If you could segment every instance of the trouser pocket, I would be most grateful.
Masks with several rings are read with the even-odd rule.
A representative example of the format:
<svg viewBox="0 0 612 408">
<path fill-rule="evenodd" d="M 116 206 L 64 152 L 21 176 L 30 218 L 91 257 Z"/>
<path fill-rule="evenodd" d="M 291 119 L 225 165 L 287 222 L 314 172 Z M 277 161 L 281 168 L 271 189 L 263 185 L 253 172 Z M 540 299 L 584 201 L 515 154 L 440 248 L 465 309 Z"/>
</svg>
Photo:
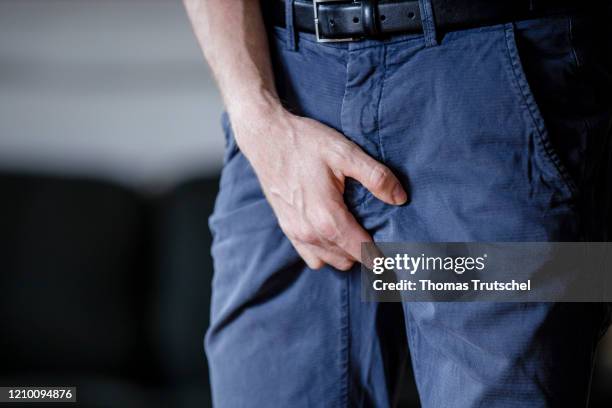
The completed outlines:
<svg viewBox="0 0 612 408">
<path fill-rule="evenodd" d="M 549 182 L 557 187 L 564 195 L 571 196 L 576 192 L 576 186 L 557 150 L 557 145 L 551 140 L 551 133 L 529 81 L 524 66 L 517 39 L 521 32 L 517 30 L 515 24 L 507 24 L 504 29 L 508 56 L 508 61 L 513 81 L 512 88 L 518 99 L 518 103 L 522 106 L 524 119 L 533 132 L 533 141 L 534 157 L 542 172 Z M 576 68 L 572 55 L 562 55 L 556 58 L 558 63 L 565 64 L 564 70 L 569 71 Z M 571 45 L 564 46 L 564 53 L 572 53 Z M 581 137 L 585 136 L 586 130 L 584 128 Z M 530 64 L 538 64 L 535 60 Z M 572 151 L 566 154 L 573 155 Z"/>
</svg>

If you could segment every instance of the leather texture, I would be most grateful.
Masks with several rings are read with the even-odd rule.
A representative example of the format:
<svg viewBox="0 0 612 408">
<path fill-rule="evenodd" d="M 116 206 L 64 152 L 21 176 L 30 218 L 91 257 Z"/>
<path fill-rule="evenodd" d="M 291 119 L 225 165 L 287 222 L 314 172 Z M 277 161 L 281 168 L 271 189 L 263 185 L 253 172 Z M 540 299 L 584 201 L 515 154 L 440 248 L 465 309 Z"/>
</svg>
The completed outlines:
<svg viewBox="0 0 612 408">
<path fill-rule="evenodd" d="M 321 38 L 337 39 L 344 38 L 358 39 L 383 35 L 419 33 L 423 32 L 418 1 L 364 0 L 360 1 L 332 2 L 320 3 L 318 7 L 319 34 Z M 433 0 L 433 10 L 438 32 L 448 32 L 463 29 L 542 17 L 572 11 L 603 2 L 598 0 L 560 0 L 556 1 L 548 0 Z M 294 26 L 298 31 L 315 33 L 314 9 L 312 1 L 296 0 L 294 4 Z M 264 12 L 276 26 L 285 27 L 285 0 L 273 0 L 272 5 L 264 8 Z"/>
</svg>

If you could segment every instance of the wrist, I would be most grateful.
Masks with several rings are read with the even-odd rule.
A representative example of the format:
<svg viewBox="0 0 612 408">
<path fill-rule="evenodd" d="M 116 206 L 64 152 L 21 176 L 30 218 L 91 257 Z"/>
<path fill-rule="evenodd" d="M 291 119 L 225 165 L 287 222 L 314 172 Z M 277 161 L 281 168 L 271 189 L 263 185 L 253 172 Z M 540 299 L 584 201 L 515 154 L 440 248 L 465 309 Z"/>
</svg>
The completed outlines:
<svg viewBox="0 0 612 408">
<path fill-rule="evenodd" d="M 245 99 L 235 104 L 227 106 L 228 113 L 232 124 L 235 138 L 238 144 L 243 151 L 248 150 L 250 145 L 257 145 L 263 139 L 274 134 L 273 128 L 283 127 L 282 126 L 292 114 L 285 109 L 276 95 L 263 92 L 258 95 L 254 98 Z"/>
<path fill-rule="evenodd" d="M 232 100 L 226 102 L 226 107 L 233 124 L 243 124 L 250 127 L 264 121 L 268 121 L 271 117 L 276 116 L 285 112 L 285 110 L 276 94 L 269 91 L 256 90 L 247 94 L 243 93 Z"/>
</svg>

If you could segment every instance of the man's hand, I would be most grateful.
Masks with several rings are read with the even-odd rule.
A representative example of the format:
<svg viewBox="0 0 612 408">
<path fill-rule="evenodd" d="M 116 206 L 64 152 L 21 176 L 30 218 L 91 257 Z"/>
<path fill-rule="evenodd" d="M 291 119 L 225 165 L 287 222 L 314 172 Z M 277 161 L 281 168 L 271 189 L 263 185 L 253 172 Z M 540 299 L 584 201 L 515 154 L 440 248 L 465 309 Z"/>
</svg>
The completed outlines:
<svg viewBox="0 0 612 408">
<path fill-rule="evenodd" d="M 254 168 L 264 192 L 278 218 L 280 226 L 303 258 L 311 268 L 317 269 L 327 263 L 343 270 L 349 269 L 355 261 L 361 261 L 360 246 L 361 242 L 370 242 L 371 238 L 356 221 L 343 202 L 343 194 L 346 176 L 358 180 L 378 198 L 390 204 L 399 205 L 406 201 L 406 194 L 397 180 L 388 169 L 371 158 L 344 136 L 318 122 L 290 114 L 281 105 L 275 88 L 265 28 L 261 16 L 259 0 L 184 0 L 195 33 L 216 78 L 232 123 L 237 143 Z"/>
<path fill-rule="evenodd" d="M 358 181 L 382 201 L 394 205 L 402 205 L 407 199 L 407 195 L 397 179 L 390 170 L 367 155 L 355 144 L 336 131 L 314 120 L 296 116 L 279 107 L 271 113 L 257 117 L 235 118 L 233 124 L 238 144 L 254 168 L 264 192 L 276 215 L 282 229 L 310 268 L 319 269 L 325 264 L 329 264 L 340 270 L 349 270 L 355 262 L 361 260 L 361 242 L 371 242 L 371 237 L 357 222 L 344 203 L 343 196 L 346 178 L 350 177 Z"/>
</svg>

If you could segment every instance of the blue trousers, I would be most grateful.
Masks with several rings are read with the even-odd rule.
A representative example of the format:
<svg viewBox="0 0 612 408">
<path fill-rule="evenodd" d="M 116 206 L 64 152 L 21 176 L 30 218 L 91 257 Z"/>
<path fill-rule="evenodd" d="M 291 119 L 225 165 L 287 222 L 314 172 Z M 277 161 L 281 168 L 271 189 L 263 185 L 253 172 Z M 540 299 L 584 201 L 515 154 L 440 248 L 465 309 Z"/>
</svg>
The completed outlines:
<svg viewBox="0 0 612 408">
<path fill-rule="evenodd" d="M 612 36 L 602 12 L 559 16 L 446 33 L 434 45 L 420 34 L 339 44 L 318 44 L 310 34 L 299 34 L 295 50 L 284 29 L 270 29 L 270 40 L 278 91 L 287 108 L 337 129 L 395 172 L 409 192 L 411 202 L 399 207 L 383 204 L 357 183 L 349 180 L 345 194 L 347 205 L 376 241 L 607 241 L 610 209 L 610 129 L 612 118 Z M 595 346 L 608 324 L 607 304 L 501 303 L 362 303 L 359 269 L 344 273 L 328 267 L 318 271 L 309 270 L 282 232 L 253 171 L 236 144 L 228 118 L 223 118 L 227 147 L 216 207 L 212 217 L 214 273 L 211 323 L 205 341 L 215 406 L 225 407 L 391 407 L 401 386 L 397 379 L 409 352 L 422 407 L 578 407 L 586 404 Z"/>
</svg>

